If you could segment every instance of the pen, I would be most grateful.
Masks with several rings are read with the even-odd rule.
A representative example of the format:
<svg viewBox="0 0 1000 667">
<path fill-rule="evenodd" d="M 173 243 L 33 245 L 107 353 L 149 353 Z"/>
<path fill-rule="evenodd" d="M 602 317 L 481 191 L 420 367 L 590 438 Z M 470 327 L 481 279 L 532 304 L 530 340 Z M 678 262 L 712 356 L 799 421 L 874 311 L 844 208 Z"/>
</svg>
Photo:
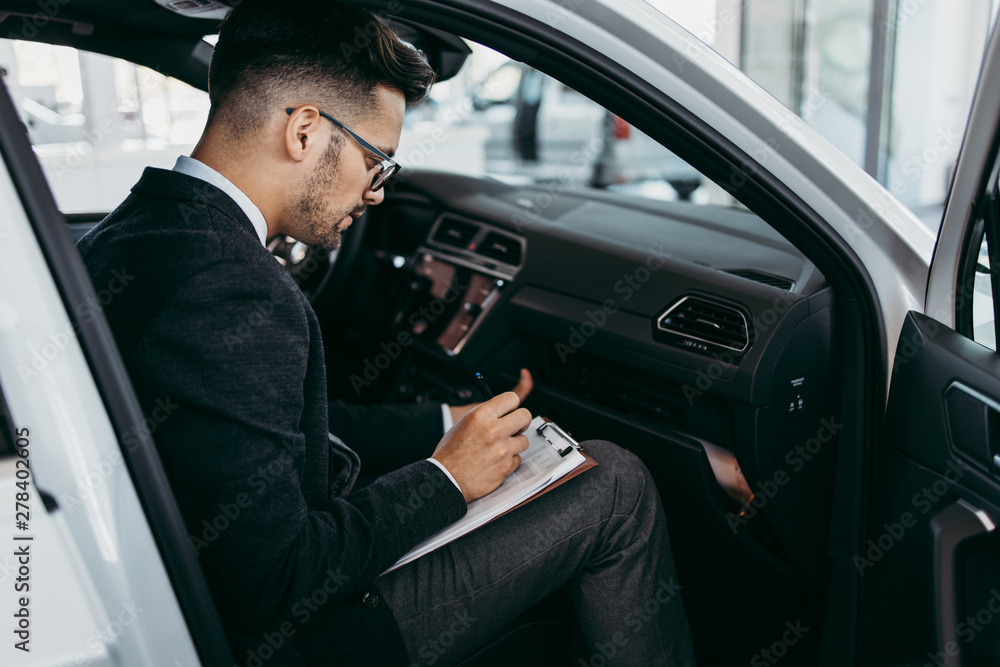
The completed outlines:
<svg viewBox="0 0 1000 667">
<path fill-rule="evenodd" d="M 480 372 L 476 372 L 475 377 L 476 385 L 480 392 L 483 396 L 485 400 L 493 399 L 494 395 L 486 381 L 484 376 Z"/>
</svg>

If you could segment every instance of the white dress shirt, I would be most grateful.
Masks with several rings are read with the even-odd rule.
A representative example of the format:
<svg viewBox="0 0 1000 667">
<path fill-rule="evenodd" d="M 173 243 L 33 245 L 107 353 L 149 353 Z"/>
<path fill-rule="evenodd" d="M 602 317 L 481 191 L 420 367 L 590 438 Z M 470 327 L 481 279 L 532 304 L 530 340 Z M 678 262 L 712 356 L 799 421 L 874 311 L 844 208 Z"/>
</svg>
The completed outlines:
<svg viewBox="0 0 1000 667">
<path fill-rule="evenodd" d="M 231 197 L 250 220 L 262 244 L 266 246 L 268 228 L 264 217 L 260 210 L 247 195 L 228 179 L 218 172 L 200 161 L 187 156 L 179 156 L 172 170 L 204 181 L 218 188 Z"/>
<path fill-rule="evenodd" d="M 253 226 L 262 244 L 266 247 L 268 229 L 266 221 L 260 210 L 247 195 L 228 179 L 212 168 L 198 160 L 187 156 L 179 156 L 172 170 L 204 181 L 215 186 L 231 197 L 249 219 Z M 449 431 L 454 425 L 448 404 L 442 404 L 442 415 L 444 432 Z M 435 459 L 427 458 L 447 475 L 449 480 L 461 491 L 461 487 L 444 465 Z"/>
</svg>

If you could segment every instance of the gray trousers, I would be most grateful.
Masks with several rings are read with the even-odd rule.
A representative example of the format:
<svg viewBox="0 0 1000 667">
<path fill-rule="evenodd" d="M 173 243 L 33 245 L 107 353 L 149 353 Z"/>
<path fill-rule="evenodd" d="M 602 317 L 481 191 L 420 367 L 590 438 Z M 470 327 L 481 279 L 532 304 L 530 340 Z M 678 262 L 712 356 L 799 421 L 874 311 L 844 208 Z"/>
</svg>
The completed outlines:
<svg viewBox="0 0 1000 667">
<path fill-rule="evenodd" d="M 648 470 L 635 455 L 606 441 L 588 441 L 581 445 L 600 464 L 536 500 L 423 557 L 376 580 L 375 585 L 393 610 L 413 665 L 452 666 L 471 654 L 525 609 L 569 581 L 576 614 L 592 655 L 581 658 L 586 665 L 659 666 L 694 666 L 692 642 L 673 563 L 661 501 Z"/>
</svg>

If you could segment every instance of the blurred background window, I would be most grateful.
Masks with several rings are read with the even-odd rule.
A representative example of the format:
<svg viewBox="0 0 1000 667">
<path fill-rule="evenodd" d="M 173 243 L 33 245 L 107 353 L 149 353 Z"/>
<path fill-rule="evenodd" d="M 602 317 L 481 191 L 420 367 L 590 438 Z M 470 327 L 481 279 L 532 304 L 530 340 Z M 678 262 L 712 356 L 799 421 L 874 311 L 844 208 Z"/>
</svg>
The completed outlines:
<svg viewBox="0 0 1000 667">
<path fill-rule="evenodd" d="M 987 35 L 997 14 L 997 0 L 703 0 L 646 0 L 744 71 L 937 230 L 963 134 Z M 654 199 L 687 201 L 702 205 L 739 206 L 732 197 L 643 133 L 562 83 L 488 48 L 470 43 L 473 53 L 455 79 L 435 85 L 428 103 L 407 113 L 399 158 L 404 167 L 440 169 L 493 177 L 510 182 L 605 189 Z M 207 94 L 141 66 L 95 54 L 30 42 L 0 40 L 0 66 L 62 211 L 69 213 L 109 211 L 122 201 L 146 165 L 170 168 L 177 155 L 190 153 L 203 128 L 208 109 Z"/>
<path fill-rule="evenodd" d="M 209 106 L 207 93 L 149 69 L 122 60 L 65 47 L 30 42 L 0 39 L 0 65 L 6 73 L 5 81 L 56 198 L 57 205 L 65 213 L 108 212 L 124 199 L 145 166 L 172 167 L 177 156 L 191 152 L 203 129 Z"/>
<path fill-rule="evenodd" d="M 986 41 L 998 10 L 997 0 L 743 0 L 716 0 L 716 12 L 732 10 L 740 15 L 739 48 L 724 54 L 920 216 L 932 230 L 937 230 L 967 121 Z"/>
</svg>

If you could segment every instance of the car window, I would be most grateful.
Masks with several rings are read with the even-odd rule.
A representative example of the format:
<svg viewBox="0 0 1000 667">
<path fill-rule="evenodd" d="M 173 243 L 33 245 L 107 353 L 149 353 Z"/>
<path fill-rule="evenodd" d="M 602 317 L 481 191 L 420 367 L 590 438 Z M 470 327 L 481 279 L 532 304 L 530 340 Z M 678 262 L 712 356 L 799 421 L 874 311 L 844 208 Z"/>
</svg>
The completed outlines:
<svg viewBox="0 0 1000 667">
<path fill-rule="evenodd" d="M 541 72 L 477 44 L 470 44 L 473 51 L 459 75 L 434 87 L 429 103 L 409 111 L 397 158 L 404 167 L 445 170 L 490 177 L 517 184 L 542 184 L 557 188 L 591 188 L 643 198 L 727 207 L 740 206 L 736 199 L 657 142 L 580 93 Z M 0 61 L 9 88 L 62 213 L 108 213 L 124 199 L 146 165 L 170 169 L 178 155 L 190 153 L 202 131 L 209 108 L 207 93 L 133 63 L 76 49 L 24 41 L 0 40 Z"/>
<path fill-rule="evenodd" d="M 127 61 L 65 47 L 32 42 L 0 39 L 0 63 L 10 93 L 62 213 L 105 213 L 117 206 L 126 196 L 146 165 L 170 168 L 178 155 L 190 153 L 203 128 L 208 110 L 208 94 L 183 83 Z"/>
<path fill-rule="evenodd" d="M 979 257 L 975 272 L 974 287 L 972 298 L 972 336 L 975 341 L 991 349 L 996 351 L 995 321 L 994 312 L 994 298 L 991 281 L 991 272 L 997 265 L 991 261 L 988 242 L 984 234 L 980 244 Z"/>
<path fill-rule="evenodd" d="M 967 232 L 968 236 L 964 260 L 960 265 L 959 287 L 956 299 L 956 318 L 959 332 L 992 350 L 997 351 L 996 293 L 1000 284 L 1000 206 L 1000 181 L 994 183 L 992 195 L 987 195 L 986 204 L 978 207 L 976 217 Z"/>
<path fill-rule="evenodd" d="M 478 44 L 469 43 L 473 52 L 457 76 L 434 87 L 430 103 L 410 111 L 397 158 L 404 167 L 430 168 L 498 179 L 513 184 L 540 184 L 557 188 L 592 188 L 644 198 L 729 207 L 740 205 L 733 197 L 659 143 L 577 91 L 535 69 Z"/>
</svg>

